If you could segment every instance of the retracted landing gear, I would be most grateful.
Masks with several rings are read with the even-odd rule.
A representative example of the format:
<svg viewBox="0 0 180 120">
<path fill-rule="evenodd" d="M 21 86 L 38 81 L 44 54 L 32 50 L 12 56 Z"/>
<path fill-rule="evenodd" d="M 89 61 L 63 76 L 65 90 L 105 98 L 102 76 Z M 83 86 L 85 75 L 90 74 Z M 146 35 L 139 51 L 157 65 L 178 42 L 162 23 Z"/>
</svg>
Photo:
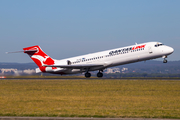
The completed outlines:
<svg viewBox="0 0 180 120">
<path fill-rule="evenodd" d="M 90 78 L 91 77 L 91 73 L 87 72 L 86 71 L 85 76 L 86 78 Z"/>
<path fill-rule="evenodd" d="M 97 77 L 103 77 L 103 73 L 102 72 L 104 71 L 100 70 L 99 71 L 97 74 Z"/>
</svg>

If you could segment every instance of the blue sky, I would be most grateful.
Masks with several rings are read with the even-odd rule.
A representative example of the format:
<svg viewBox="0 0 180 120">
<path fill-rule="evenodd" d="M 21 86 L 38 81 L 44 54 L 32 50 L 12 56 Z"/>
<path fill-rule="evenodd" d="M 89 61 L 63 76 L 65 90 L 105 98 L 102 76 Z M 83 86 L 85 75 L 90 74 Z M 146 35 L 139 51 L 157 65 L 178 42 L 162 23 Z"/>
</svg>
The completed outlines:
<svg viewBox="0 0 180 120">
<path fill-rule="evenodd" d="M 8 51 L 17 51 L 22 50 L 23 47 L 28 47 L 34 45 L 40 45 L 43 50 L 51 57 L 57 59 L 61 59 L 94 52 L 136 44 L 134 42 L 141 43 L 152 41 L 159 41 L 174 48 L 175 52 L 167 59 L 173 61 L 180 60 L 180 6 L 180 0 L 0 0 L 0 52 L 0 62 L 16 62 L 23 63 L 32 62 L 30 58 L 25 54 L 21 53 L 15 54 L 4 54 Z"/>
</svg>

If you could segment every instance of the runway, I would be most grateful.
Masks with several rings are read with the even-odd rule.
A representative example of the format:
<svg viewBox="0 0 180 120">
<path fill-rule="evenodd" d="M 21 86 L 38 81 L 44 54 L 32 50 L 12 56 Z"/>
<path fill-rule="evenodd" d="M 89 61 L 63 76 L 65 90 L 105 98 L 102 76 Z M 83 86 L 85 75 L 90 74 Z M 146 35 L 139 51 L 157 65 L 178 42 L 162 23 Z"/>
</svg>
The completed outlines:
<svg viewBox="0 0 180 120">
<path fill-rule="evenodd" d="M 180 78 L 45 78 L 47 77 L 41 78 L 28 78 L 24 77 L 26 78 L 4 78 L 0 79 L 1 80 L 23 80 L 27 79 L 28 80 L 32 79 L 33 81 L 33 79 L 46 80 L 52 80 L 50 79 L 55 80 L 180 80 Z"/>
<path fill-rule="evenodd" d="M 66 117 L 0 117 L 0 120 L 179 120 L 177 119 L 166 119 L 152 118 L 82 118 L 74 117 L 76 118 Z"/>
</svg>

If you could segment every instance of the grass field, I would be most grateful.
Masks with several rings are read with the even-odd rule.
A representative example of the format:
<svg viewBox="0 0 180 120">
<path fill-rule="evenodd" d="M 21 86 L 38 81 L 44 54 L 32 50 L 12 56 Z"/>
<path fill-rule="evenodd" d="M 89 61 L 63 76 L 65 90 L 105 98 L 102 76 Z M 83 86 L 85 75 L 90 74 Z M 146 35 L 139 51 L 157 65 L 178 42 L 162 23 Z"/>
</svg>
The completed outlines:
<svg viewBox="0 0 180 120">
<path fill-rule="evenodd" d="M 88 79 L 80 80 L 33 80 L 30 79 L 26 80 L 0 80 L 0 116 L 46 116 L 53 117 L 51 116 L 72 117 L 113 117 L 117 118 L 121 117 L 134 118 L 180 118 L 180 80 L 114 80 L 92 80 Z"/>
</svg>

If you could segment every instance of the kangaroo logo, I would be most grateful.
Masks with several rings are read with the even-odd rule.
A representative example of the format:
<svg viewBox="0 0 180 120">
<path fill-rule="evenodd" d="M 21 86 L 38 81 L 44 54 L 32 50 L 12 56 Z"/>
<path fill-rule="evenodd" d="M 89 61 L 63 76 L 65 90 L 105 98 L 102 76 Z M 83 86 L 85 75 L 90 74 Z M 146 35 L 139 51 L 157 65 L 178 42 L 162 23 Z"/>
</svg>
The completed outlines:
<svg viewBox="0 0 180 120">
<path fill-rule="evenodd" d="M 53 65 L 55 63 L 54 60 L 45 53 L 44 53 L 40 47 L 38 46 L 31 46 L 33 47 L 24 48 L 24 50 L 37 50 L 37 51 L 32 53 L 31 51 L 31 53 L 27 53 L 36 64 L 40 67 L 43 67 L 41 66 L 45 64 L 48 65 Z"/>
</svg>

